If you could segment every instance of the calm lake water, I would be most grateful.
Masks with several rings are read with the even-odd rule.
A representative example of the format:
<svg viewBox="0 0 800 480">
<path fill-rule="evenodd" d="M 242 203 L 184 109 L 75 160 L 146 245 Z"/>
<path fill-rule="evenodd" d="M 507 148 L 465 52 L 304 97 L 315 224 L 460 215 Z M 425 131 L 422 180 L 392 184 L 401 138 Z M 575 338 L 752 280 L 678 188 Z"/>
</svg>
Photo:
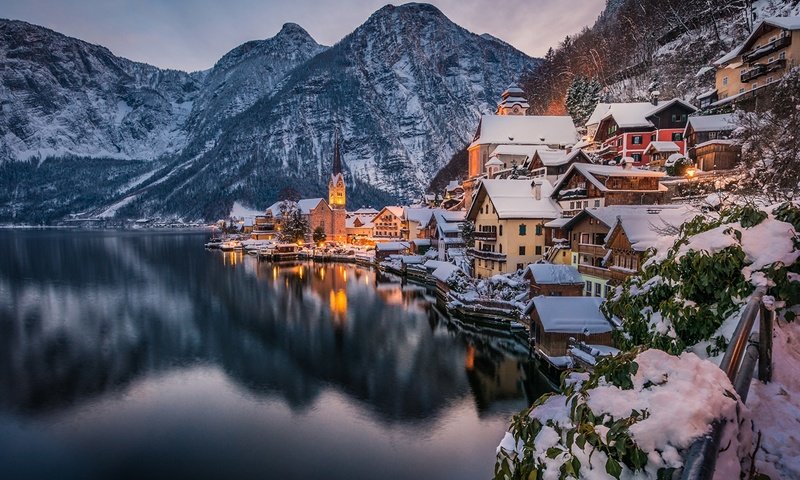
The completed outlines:
<svg viewBox="0 0 800 480">
<path fill-rule="evenodd" d="M 495 450 L 512 416 L 546 390 L 517 342 L 508 337 L 483 335 L 438 313 L 424 289 L 351 265 L 302 263 L 277 266 L 246 256 L 202 249 L 208 234 L 115 232 L 0 231 L 0 478 L 163 478 L 490 479 Z"/>
</svg>

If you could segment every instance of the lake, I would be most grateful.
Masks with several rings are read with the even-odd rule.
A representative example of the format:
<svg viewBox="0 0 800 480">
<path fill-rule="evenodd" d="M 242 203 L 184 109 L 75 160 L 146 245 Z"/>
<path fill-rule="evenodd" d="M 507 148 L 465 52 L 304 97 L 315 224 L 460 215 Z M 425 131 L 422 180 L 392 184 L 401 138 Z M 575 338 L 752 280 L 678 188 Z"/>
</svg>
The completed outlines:
<svg viewBox="0 0 800 480">
<path fill-rule="evenodd" d="M 443 315 L 425 289 L 356 265 L 300 263 L 275 265 L 246 255 L 204 250 L 208 233 L 49 231 L 0 231 L 0 478 L 66 478 L 485 479 L 492 477 L 495 449 L 513 416 L 547 390 L 518 341 L 502 334 L 491 335 Z"/>
</svg>

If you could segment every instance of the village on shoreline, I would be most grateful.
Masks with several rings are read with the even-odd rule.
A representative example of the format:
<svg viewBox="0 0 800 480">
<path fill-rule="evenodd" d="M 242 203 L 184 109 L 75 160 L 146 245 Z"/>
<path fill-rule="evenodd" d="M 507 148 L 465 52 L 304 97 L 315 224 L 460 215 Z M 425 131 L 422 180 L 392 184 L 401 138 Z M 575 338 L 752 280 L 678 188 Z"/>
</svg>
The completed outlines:
<svg viewBox="0 0 800 480">
<path fill-rule="evenodd" d="M 524 90 L 512 84 L 505 90 L 494 114 L 482 116 L 468 150 L 468 175 L 461 181 L 451 181 L 443 191 L 425 195 L 417 204 L 347 211 L 345 171 L 338 139 L 335 143 L 328 198 L 286 198 L 255 214 L 243 214 L 217 224 L 226 235 L 207 242 L 206 247 L 246 253 L 271 261 L 305 259 L 353 262 L 377 267 L 435 287 L 439 301 L 453 314 L 527 333 L 534 353 L 556 372 L 569 366 L 593 366 L 600 357 L 617 353 L 611 333 L 620 322 L 603 314 L 601 303 L 627 278 L 639 272 L 648 249 L 670 245 L 684 223 L 705 212 L 719 209 L 728 187 L 739 180 L 741 146 L 732 138 L 738 122 L 734 109 L 747 111 L 789 71 L 785 58 L 799 47 L 784 39 L 800 36 L 800 24 L 795 17 L 765 20 L 744 43 L 716 62 L 716 86 L 696 99 L 698 107 L 680 98 L 661 100 L 657 91 L 650 92 L 650 102 L 597 103 L 585 124 L 576 127 L 570 116 L 531 116 Z M 770 56 L 765 66 L 754 61 Z"/>
</svg>

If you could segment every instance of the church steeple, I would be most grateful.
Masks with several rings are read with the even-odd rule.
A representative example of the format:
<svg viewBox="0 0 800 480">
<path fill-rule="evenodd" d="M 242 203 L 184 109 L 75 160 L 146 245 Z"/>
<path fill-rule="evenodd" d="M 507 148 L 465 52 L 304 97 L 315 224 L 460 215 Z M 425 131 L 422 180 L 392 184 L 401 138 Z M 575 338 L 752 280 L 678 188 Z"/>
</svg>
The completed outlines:
<svg viewBox="0 0 800 480">
<path fill-rule="evenodd" d="M 329 183 L 329 204 L 332 209 L 344 209 L 346 202 L 346 187 L 344 179 L 338 128 L 335 135 L 334 148 L 334 152 L 331 177 Z"/>
<path fill-rule="evenodd" d="M 527 115 L 530 106 L 526 98 L 523 90 L 515 84 L 511 84 L 503 93 L 501 102 L 498 104 L 497 115 Z"/>
</svg>

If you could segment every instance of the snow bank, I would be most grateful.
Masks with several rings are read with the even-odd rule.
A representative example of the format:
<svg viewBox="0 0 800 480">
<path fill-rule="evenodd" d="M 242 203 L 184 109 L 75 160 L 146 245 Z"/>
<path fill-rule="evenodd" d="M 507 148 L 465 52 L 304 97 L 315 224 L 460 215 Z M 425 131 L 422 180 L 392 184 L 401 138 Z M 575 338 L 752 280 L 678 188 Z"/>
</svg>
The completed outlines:
<svg viewBox="0 0 800 480">
<path fill-rule="evenodd" d="M 581 478 L 609 478 L 609 474 L 617 469 L 620 478 L 656 478 L 660 471 L 683 468 L 682 453 L 696 440 L 708 432 L 713 421 L 724 420 L 723 443 L 728 448 L 721 453 L 717 465 L 717 478 L 739 478 L 739 470 L 748 468 L 740 459 L 746 463 L 752 449 L 752 434 L 748 411 L 740 401 L 728 379 L 718 367 L 688 352 L 676 357 L 659 350 L 646 350 L 632 359 L 622 360 L 617 367 L 625 363 L 632 368 L 632 374 L 621 381 L 617 371 L 600 366 L 592 375 L 576 374 L 566 382 L 576 386 L 568 395 L 552 395 L 531 410 L 526 428 L 513 430 L 505 436 L 498 448 L 499 461 L 507 460 L 516 468 L 524 468 L 525 457 L 533 456 L 533 469 L 540 469 L 541 478 L 558 478 L 564 464 L 574 471 L 578 462 Z M 604 361 L 606 367 L 617 360 Z"/>
</svg>

